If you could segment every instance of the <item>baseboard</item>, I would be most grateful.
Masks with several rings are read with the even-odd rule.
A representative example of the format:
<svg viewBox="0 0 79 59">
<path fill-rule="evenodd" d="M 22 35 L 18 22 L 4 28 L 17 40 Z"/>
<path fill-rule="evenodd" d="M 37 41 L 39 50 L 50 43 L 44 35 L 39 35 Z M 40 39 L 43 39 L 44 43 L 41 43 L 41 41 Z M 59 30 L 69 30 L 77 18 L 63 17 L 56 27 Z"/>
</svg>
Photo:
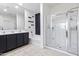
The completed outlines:
<svg viewBox="0 0 79 59">
<path fill-rule="evenodd" d="M 43 48 L 46 48 L 54 50 L 59 52 L 64 53 L 70 56 L 78 56 L 73 54 L 72 54 L 65 51 L 60 50 L 55 48 L 51 48 L 51 47 L 46 46 Z"/>
</svg>

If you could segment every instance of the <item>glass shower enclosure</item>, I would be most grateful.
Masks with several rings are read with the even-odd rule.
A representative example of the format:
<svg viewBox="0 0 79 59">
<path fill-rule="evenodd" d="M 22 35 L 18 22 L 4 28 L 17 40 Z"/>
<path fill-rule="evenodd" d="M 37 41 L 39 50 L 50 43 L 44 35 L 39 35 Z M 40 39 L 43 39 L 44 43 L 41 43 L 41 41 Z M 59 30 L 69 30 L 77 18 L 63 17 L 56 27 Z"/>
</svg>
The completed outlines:
<svg viewBox="0 0 79 59">
<path fill-rule="evenodd" d="M 49 34 L 47 37 L 50 37 L 46 39 L 46 46 L 57 49 L 65 51 L 76 55 L 79 55 L 79 8 L 72 8 L 74 9 L 70 9 L 68 12 L 64 13 L 57 14 L 53 16 L 52 17 L 50 23 L 50 27 L 49 25 L 50 28 L 46 29 L 50 31 L 46 33 Z"/>
</svg>

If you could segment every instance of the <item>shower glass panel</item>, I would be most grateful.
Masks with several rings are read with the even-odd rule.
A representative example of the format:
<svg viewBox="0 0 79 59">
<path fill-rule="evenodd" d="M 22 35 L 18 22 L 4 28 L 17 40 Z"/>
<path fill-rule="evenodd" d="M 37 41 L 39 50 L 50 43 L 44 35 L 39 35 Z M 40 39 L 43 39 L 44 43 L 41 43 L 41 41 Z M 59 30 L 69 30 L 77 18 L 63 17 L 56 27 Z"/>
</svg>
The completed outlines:
<svg viewBox="0 0 79 59">
<path fill-rule="evenodd" d="M 78 51 L 78 35 L 77 26 L 77 22 L 78 10 L 74 9 L 76 10 L 73 10 L 69 11 L 67 15 L 68 17 L 68 29 L 69 33 L 68 31 L 69 34 L 67 47 L 68 48 L 68 52 L 72 53 L 77 55 Z"/>
<path fill-rule="evenodd" d="M 71 10 L 64 14 L 59 14 L 52 16 L 51 20 L 48 24 L 47 22 L 48 25 L 47 30 L 47 35 L 48 33 L 46 41 L 46 46 L 53 48 L 54 48 L 66 51 L 73 54 L 78 55 L 79 55 L 79 8 L 73 8 L 75 9 L 71 9 Z"/>
<path fill-rule="evenodd" d="M 55 48 L 63 50 L 66 50 L 67 43 L 66 45 L 67 41 L 66 36 L 66 15 L 64 14 L 59 14 L 53 17 L 52 15 L 52 18 L 50 22 L 52 22 L 50 24 L 50 28 L 48 30 L 50 29 L 50 33 L 49 31 L 50 34 L 49 36 L 50 38 L 51 39 L 47 39 L 47 43 L 46 43 L 48 47 Z"/>
</svg>

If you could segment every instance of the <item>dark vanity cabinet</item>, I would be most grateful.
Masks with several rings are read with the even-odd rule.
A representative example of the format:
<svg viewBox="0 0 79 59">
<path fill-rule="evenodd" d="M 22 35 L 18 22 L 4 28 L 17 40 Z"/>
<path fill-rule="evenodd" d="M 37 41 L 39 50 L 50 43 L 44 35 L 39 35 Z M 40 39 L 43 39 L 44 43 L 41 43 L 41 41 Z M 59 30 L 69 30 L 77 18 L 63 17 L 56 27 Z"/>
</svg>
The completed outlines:
<svg viewBox="0 0 79 59">
<path fill-rule="evenodd" d="M 20 33 L 12 34 L 0 35 L 0 54 L 1 54 L 8 51 L 13 50 L 15 48 L 25 45 L 29 43 L 29 33 L 28 32 L 26 33 Z"/>
<path fill-rule="evenodd" d="M 28 44 L 29 43 L 29 39 L 28 41 L 29 37 L 29 33 L 24 33 L 24 44 Z"/>
<path fill-rule="evenodd" d="M 16 40 L 17 44 L 16 43 L 17 47 L 24 45 L 29 43 L 29 33 L 19 33 L 21 34 L 17 34 L 17 42 Z"/>
<path fill-rule="evenodd" d="M 12 50 L 10 49 L 16 48 L 16 34 L 9 34 L 11 35 L 7 35 L 7 50 Z"/>
<path fill-rule="evenodd" d="M 16 39 L 17 45 L 16 43 L 17 47 L 18 47 L 23 45 L 24 39 L 23 41 L 24 36 L 23 33 L 19 33 L 21 34 L 17 34 L 17 41 Z"/>
<path fill-rule="evenodd" d="M 7 51 L 6 50 L 6 36 L 1 35 L 0 38 L 0 53 Z"/>
</svg>

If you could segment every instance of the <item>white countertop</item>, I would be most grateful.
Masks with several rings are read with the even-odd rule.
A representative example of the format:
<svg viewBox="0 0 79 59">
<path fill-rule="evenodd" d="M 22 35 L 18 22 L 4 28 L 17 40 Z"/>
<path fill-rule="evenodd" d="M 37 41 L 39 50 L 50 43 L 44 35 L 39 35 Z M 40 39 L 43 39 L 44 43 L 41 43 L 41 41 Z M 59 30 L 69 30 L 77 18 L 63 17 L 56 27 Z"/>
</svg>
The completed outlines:
<svg viewBox="0 0 79 59">
<path fill-rule="evenodd" d="M 23 33 L 25 33 L 29 31 L 21 30 L 22 31 L 18 30 L 0 30 L 0 35 L 5 35 L 12 34 Z"/>
</svg>

